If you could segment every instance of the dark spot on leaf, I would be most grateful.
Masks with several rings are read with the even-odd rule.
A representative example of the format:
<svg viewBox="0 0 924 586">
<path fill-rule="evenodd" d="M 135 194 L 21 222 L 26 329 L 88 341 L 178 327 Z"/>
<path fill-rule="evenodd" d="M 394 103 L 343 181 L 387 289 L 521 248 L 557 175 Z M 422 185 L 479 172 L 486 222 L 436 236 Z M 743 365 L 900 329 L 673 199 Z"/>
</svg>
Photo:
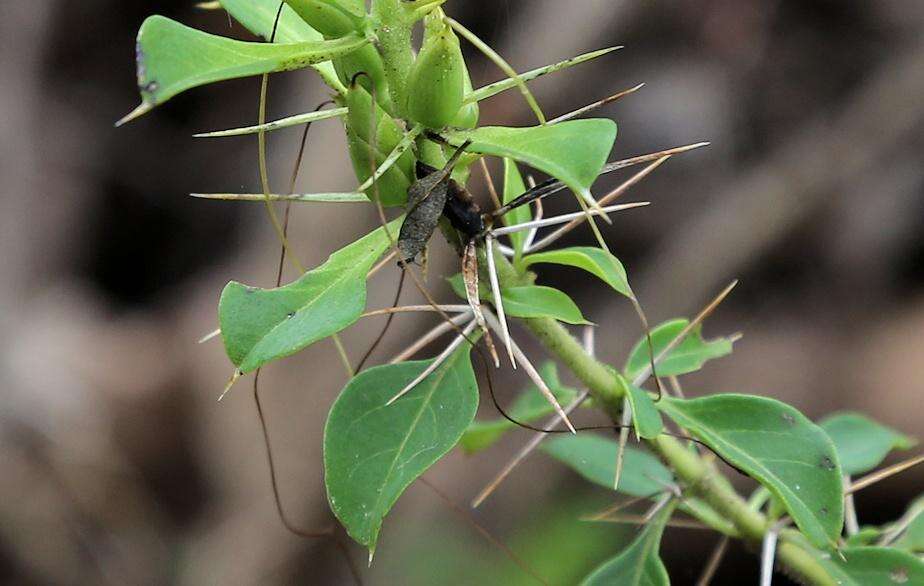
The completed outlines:
<svg viewBox="0 0 924 586">
<path fill-rule="evenodd" d="M 824 456 L 820 462 L 821 467 L 827 470 L 835 470 L 835 465 L 832 459 L 828 456 Z"/>
<path fill-rule="evenodd" d="M 253 286 L 248 286 L 245 288 L 245 292 L 249 294 L 251 294 L 257 291 L 257 288 Z"/>
<path fill-rule="evenodd" d="M 293 318 L 295 316 L 295 312 L 291 312 L 287 314 L 287 318 Z"/>
<path fill-rule="evenodd" d="M 822 516 L 827 516 L 829 512 L 829 510 L 827 507 L 823 507 L 819 510 L 819 514 Z"/>
<path fill-rule="evenodd" d="M 141 87 L 142 91 L 149 93 L 155 93 L 159 88 L 159 84 L 155 81 L 150 81 Z"/>
<path fill-rule="evenodd" d="M 900 584 L 907 583 L 908 579 L 908 572 L 907 568 L 903 567 L 893 569 L 890 573 L 890 579 L 894 582 Z"/>
<path fill-rule="evenodd" d="M 787 425 L 792 426 L 795 424 L 795 419 L 791 414 L 787 413 L 783 413 L 781 416 L 784 421 Z"/>
</svg>

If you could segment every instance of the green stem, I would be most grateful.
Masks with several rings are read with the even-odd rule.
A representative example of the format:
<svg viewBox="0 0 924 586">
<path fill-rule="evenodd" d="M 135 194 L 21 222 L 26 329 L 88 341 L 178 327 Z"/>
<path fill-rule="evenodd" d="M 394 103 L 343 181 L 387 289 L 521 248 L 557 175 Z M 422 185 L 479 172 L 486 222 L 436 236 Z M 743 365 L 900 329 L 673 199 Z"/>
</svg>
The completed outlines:
<svg viewBox="0 0 924 586">
<path fill-rule="evenodd" d="M 760 543 L 771 525 L 764 515 L 750 507 L 746 499 L 737 493 L 728 480 L 710 463 L 673 437 L 662 435 L 649 442 L 653 450 L 667 463 L 692 494 L 700 498 L 734 526 L 742 539 L 754 543 Z M 522 320 L 540 342 L 569 368 L 576 377 L 586 385 L 597 405 L 615 422 L 619 421 L 623 391 L 611 369 L 588 354 L 580 343 L 558 322 L 549 318 Z M 800 545 L 783 540 L 777 551 L 777 557 L 787 568 L 810 584 L 827 585 L 836 583 L 813 556 Z M 497 253 L 495 262 L 501 287 L 521 284 L 530 279 L 530 275 L 519 274 L 505 257 Z"/>
</svg>

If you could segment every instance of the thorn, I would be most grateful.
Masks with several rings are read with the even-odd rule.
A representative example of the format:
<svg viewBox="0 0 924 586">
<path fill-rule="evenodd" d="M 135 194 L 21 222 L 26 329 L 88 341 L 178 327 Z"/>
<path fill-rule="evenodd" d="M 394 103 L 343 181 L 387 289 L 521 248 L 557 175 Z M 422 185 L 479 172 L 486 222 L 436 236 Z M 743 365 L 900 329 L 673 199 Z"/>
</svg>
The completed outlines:
<svg viewBox="0 0 924 586">
<path fill-rule="evenodd" d="M 510 226 L 494 229 L 491 233 L 495 236 L 505 235 L 520 231 L 536 229 L 549 226 L 568 222 L 580 218 L 584 218 L 588 214 L 596 216 L 601 216 L 609 212 L 621 211 L 631 209 L 648 206 L 651 202 L 644 201 L 615 205 L 597 209 L 591 209 L 586 212 L 574 212 L 548 218 L 535 220 Z"/>
<path fill-rule="evenodd" d="M 370 311 L 362 314 L 361 318 L 398 313 L 431 312 L 462 313 L 469 312 L 471 308 L 467 305 L 455 304 L 448 304 L 446 305 L 416 305 L 391 307 Z"/>
<path fill-rule="evenodd" d="M 760 586 L 771 586 L 778 538 L 779 532 L 782 527 L 781 522 L 776 522 L 764 536 L 762 547 Z"/>
<path fill-rule="evenodd" d="M 668 354 L 676 348 L 694 328 L 701 324 L 724 300 L 735 287 L 738 283 L 737 279 L 732 282 L 701 310 L 699 314 L 670 341 L 654 359 L 655 364 L 659 363 Z M 643 384 L 651 374 L 651 365 L 647 365 L 631 383 L 638 386 Z"/>
<path fill-rule="evenodd" d="M 709 586 L 727 550 L 729 539 L 728 535 L 723 535 L 713 551 L 699 579 L 695 586 Z"/>
<path fill-rule="evenodd" d="M 473 330 L 477 322 L 473 320 L 463 331 L 462 335 L 458 335 L 426 368 L 424 371 L 409 383 L 399 392 L 386 402 L 386 406 L 390 406 L 401 397 L 413 389 L 439 367 L 461 344 Z"/>
<path fill-rule="evenodd" d="M 122 118 L 115 122 L 114 126 L 119 127 L 139 117 L 152 110 L 154 107 L 146 102 L 144 102 Z"/>
<path fill-rule="evenodd" d="M 220 328 L 206 334 L 197 341 L 198 344 L 202 344 L 213 339 L 221 334 L 221 330 Z"/>
<path fill-rule="evenodd" d="M 888 467 L 869 474 L 854 482 L 845 489 L 845 494 L 853 494 L 883 480 L 907 470 L 924 462 L 924 455 L 919 455 Z"/>
<path fill-rule="evenodd" d="M 426 333 L 413 343 L 389 361 L 390 364 L 395 364 L 406 360 L 412 356 L 422 348 L 449 331 L 458 327 L 467 320 L 473 319 L 473 315 L 469 312 L 453 317 L 449 322 L 443 321 Z"/>
<path fill-rule="evenodd" d="M 500 323 L 503 341 L 506 347 L 509 359 L 514 370 L 517 368 L 512 349 L 510 336 L 502 301 L 502 295 L 498 280 L 493 252 L 493 237 L 489 234 L 485 239 L 486 251 L 489 279 L 495 305 Z"/>
<path fill-rule="evenodd" d="M 592 103 L 560 116 L 547 122 L 550 125 L 558 123 L 575 118 L 583 114 L 618 100 L 637 91 L 643 87 L 646 83 L 641 83 L 633 87 L 596 101 Z"/>
<path fill-rule="evenodd" d="M 534 383 L 572 433 L 576 435 L 576 430 L 570 421 L 567 414 L 539 374 L 525 355 L 515 342 L 511 339 L 511 348 L 517 360 Z M 490 312 L 485 312 L 485 318 L 490 322 L 491 326 L 495 331 L 499 331 L 500 327 L 495 317 Z"/>
<path fill-rule="evenodd" d="M 546 438 L 548 434 L 536 433 L 501 470 L 476 496 L 471 503 L 471 508 L 476 508 L 482 504 L 523 460 L 536 449 L 541 442 Z M 589 391 L 585 389 L 565 409 L 565 413 L 571 413 L 589 397 Z M 556 414 L 546 422 L 544 429 L 550 429 L 562 422 L 561 415 Z"/>
<path fill-rule="evenodd" d="M 669 158 L 669 155 L 663 155 L 646 167 L 631 177 L 600 199 L 600 204 L 604 205 L 620 197 L 632 187 L 643 179 Z M 582 218 L 576 218 L 564 226 L 556 230 L 529 248 L 530 252 L 536 251 L 553 243 L 586 220 L 586 215 Z"/>
<path fill-rule="evenodd" d="M 223 400 L 232 387 L 242 375 L 243 373 L 236 369 L 235 371 L 227 383 L 222 392 L 218 398 L 219 402 Z"/>
</svg>

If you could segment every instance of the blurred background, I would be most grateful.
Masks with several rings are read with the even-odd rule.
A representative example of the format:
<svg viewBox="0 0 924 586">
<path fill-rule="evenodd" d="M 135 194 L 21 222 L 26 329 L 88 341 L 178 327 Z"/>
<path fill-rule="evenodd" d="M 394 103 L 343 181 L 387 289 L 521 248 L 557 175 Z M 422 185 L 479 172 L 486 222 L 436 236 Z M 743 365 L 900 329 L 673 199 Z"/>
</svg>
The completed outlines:
<svg viewBox="0 0 924 586">
<path fill-rule="evenodd" d="M 222 12 L 197 11 L 190 0 L 70 2 L 0 2 L 0 578 L 3 584 L 351 584 L 348 568 L 331 541 L 301 541 L 283 530 L 274 510 L 265 455 L 248 382 L 241 382 L 221 404 L 215 400 L 232 370 L 219 341 L 195 343 L 216 326 L 218 293 L 230 278 L 265 287 L 274 283 L 279 250 L 260 204 L 191 200 L 190 191 L 258 191 L 255 137 L 192 139 L 194 132 L 251 124 L 256 120 L 259 79 L 234 81 L 189 92 L 121 130 L 112 123 L 135 106 L 134 36 L 145 15 L 160 13 L 212 32 L 250 38 Z M 546 112 L 556 115 L 644 81 L 643 90 L 602 110 L 620 124 L 613 159 L 703 140 L 713 146 L 671 159 L 624 199 L 655 204 L 617 217 L 605 237 L 624 263 L 652 322 L 694 313 L 734 277 L 741 284 L 705 327 L 707 335 L 743 332 L 733 355 L 684 380 L 686 393 L 745 392 L 778 397 L 816 418 L 835 410 L 858 409 L 911 435 L 921 431 L 924 339 L 924 3 L 914 0 L 823 1 L 719 0 L 662 2 L 525 0 L 449 1 L 446 7 L 522 71 L 607 45 L 626 45 L 624 50 L 531 84 Z M 613 499 L 538 453 L 525 462 L 474 515 L 550 583 L 569 585 L 612 554 L 633 529 L 578 521 Z M 531 580 L 419 482 L 407 491 L 385 522 L 374 566 L 360 570 L 367 584 L 529 584 Z M 330 526 L 320 462 L 322 423 L 345 378 L 331 344 L 321 343 L 265 370 L 261 382 L 285 507 L 303 528 Z M 543 270 L 541 282 L 567 290 L 597 324 L 598 356 L 618 364 L 641 332 L 628 304 L 577 273 Z M 377 220 L 364 206 L 294 205 L 290 235 L 302 262 L 314 266 Z M 530 436 L 522 430 L 474 459 L 454 452 L 426 474 L 428 479 L 464 506 Z M 348 190 L 354 187 L 338 123 L 325 121 L 312 128 L 299 191 Z M 861 524 L 896 519 L 923 485 L 919 469 L 879 484 L 857 495 Z M 676 584 L 693 584 L 718 536 L 672 528 L 661 549 Z M 270 118 L 309 110 L 326 96 L 315 75 L 307 71 L 274 76 L 270 84 Z M 531 124 L 531 115 L 515 90 L 482 103 L 483 123 Z M 284 189 L 300 133 L 296 128 L 269 136 L 273 184 Z M 753 552 L 734 544 L 714 583 L 757 583 L 758 561 Z M 399 317 L 377 359 L 383 361 L 436 322 L 431 318 Z M 458 261 L 442 242 L 432 250 L 431 286 L 446 299 L 450 293 L 435 276 L 453 273 Z M 391 267 L 373 280 L 370 307 L 389 305 L 398 277 Z M 355 361 L 382 323 L 366 320 L 344 336 Z M 484 58 L 468 52 L 476 86 L 502 77 Z M 527 382 L 505 372 L 498 387 L 508 402 Z M 568 243 L 591 243 L 589 231 L 577 230 Z M 601 178 L 598 194 L 626 176 Z M 349 552 L 361 567 L 366 554 L 353 546 Z M 526 343 L 528 353 L 541 361 L 542 349 Z M 562 197 L 552 208 L 566 210 L 574 202 Z M 472 189 L 487 202 L 479 177 Z"/>
</svg>

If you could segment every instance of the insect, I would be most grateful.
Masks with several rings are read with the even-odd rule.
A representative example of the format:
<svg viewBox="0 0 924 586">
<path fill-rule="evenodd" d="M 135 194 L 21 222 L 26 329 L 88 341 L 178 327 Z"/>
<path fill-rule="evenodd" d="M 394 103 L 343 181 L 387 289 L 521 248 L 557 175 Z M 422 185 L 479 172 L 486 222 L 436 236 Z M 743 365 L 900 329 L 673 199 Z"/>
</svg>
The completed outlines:
<svg viewBox="0 0 924 586">
<path fill-rule="evenodd" d="M 495 248 L 502 250 L 496 243 L 497 236 L 520 230 L 533 230 L 539 227 L 572 221 L 586 214 L 600 214 L 639 206 L 645 203 L 619 205 L 525 223 L 494 230 L 495 221 L 510 211 L 558 192 L 566 187 L 562 182 L 552 179 L 535 186 L 507 204 L 489 212 L 484 212 L 469 191 L 451 176 L 454 167 L 470 143 L 466 142 L 457 147 L 444 168 L 438 169 L 417 160 L 415 166 L 415 181 L 408 189 L 406 214 L 395 244 L 399 266 L 403 269 L 402 278 L 425 250 L 442 219 L 446 220 L 453 230 L 447 230 L 447 235 L 460 254 L 464 287 L 472 319 L 470 325 L 479 327 L 496 368 L 501 364 L 491 333 L 492 328 L 502 336 L 511 364 L 516 369 L 518 362 L 530 376 L 568 427 L 574 429 L 566 414 L 544 382 L 510 337 L 496 271 Z M 391 403 L 412 389 L 464 340 L 468 340 L 468 332 L 450 320 L 418 281 L 418 288 L 460 335 L 432 364 L 432 368 L 424 372 L 392 398 Z M 479 249 L 483 249 L 496 317 L 482 309 L 479 294 Z M 390 323 L 390 318 L 376 342 L 366 355 L 364 361 L 384 335 Z M 609 165 L 607 171 L 623 167 L 622 161 Z M 432 140 L 441 141 L 440 136 L 428 135 Z M 395 306 L 400 295 L 400 284 Z"/>
</svg>

